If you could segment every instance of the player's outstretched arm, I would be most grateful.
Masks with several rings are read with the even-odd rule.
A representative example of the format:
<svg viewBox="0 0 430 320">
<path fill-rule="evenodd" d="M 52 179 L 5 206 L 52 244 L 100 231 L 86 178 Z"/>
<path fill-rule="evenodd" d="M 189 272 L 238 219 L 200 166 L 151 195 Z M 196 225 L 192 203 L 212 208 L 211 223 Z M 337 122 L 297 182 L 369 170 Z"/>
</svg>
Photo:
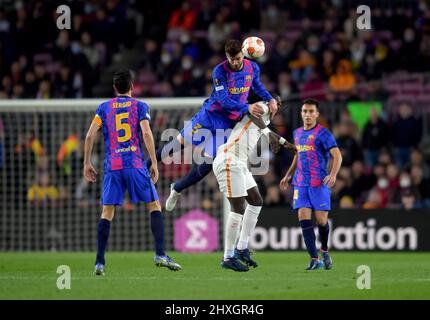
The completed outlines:
<svg viewBox="0 0 430 320">
<path fill-rule="evenodd" d="M 279 101 L 273 97 L 271 95 L 267 90 L 262 83 L 260 79 L 260 70 L 259 66 L 255 63 L 253 63 L 254 71 L 254 76 L 252 84 L 252 89 L 255 93 L 266 101 L 269 101 L 268 106 L 270 110 L 271 114 L 271 120 L 274 117 L 280 106 Z"/>
<path fill-rule="evenodd" d="M 262 130 L 262 133 L 266 135 L 269 139 L 269 142 L 271 146 L 272 151 L 276 154 L 279 150 L 279 146 L 281 145 L 295 153 L 296 149 L 295 145 L 289 142 L 284 138 L 269 129 L 262 119 L 254 117 L 252 114 L 248 114 L 249 117 L 258 128 Z"/>
<path fill-rule="evenodd" d="M 340 151 L 338 147 L 336 147 L 330 149 L 330 153 L 333 159 L 332 166 L 331 170 L 329 175 L 325 177 L 323 182 L 331 188 L 333 187 L 336 181 L 336 178 L 341 166 L 342 162 L 343 159 Z"/>
<path fill-rule="evenodd" d="M 282 190 L 286 190 L 291 182 L 293 178 L 297 165 L 297 157 L 298 159 L 297 153 L 294 157 L 291 165 L 283 179 L 280 182 L 280 187 Z"/>
<path fill-rule="evenodd" d="M 155 146 L 152 131 L 150 127 L 149 122 L 148 120 L 141 120 L 140 123 L 143 139 L 150 158 L 152 162 L 150 169 L 151 178 L 152 178 L 154 185 L 158 180 L 159 175 L 158 172 L 157 161 L 156 157 Z"/>
<path fill-rule="evenodd" d="M 97 172 L 92 164 L 91 160 L 92 156 L 92 152 L 94 144 L 95 139 L 100 128 L 100 124 L 96 123 L 98 122 L 93 121 L 86 135 L 84 149 L 84 170 L 83 174 L 85 179 L 90 182 L 95 182 L 96 180 Z"/>
</svg>

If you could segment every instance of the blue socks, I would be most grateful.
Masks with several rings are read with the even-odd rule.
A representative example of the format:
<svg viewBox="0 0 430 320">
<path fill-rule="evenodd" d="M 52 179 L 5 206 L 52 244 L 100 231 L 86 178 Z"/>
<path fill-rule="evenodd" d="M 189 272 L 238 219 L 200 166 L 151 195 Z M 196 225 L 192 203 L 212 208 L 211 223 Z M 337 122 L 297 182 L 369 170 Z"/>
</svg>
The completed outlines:
<svg viewBox="0 0 430 320">
<path fill-rule="evenodd" d="M 330 227 L 328 223 L 325 224 L 327 225 L 321 226 L 319 225 L 318 227 L 320 240 L 321 242 L 321 250 L 324 251 L 328 251 L 328 239 L 329 235 Z"/>
<path fill-rule="evenodd" d="M 301 225 L 303 238 L 310 256 L 313 259 L 318 259 L 318 252 L 317 250 L 315 241 L 316 239 L 313 226 L 312 220 L 301 220 L 300 223 Z"/>
<path fill-rule="evenodd" d="M 153 211 L 150 215 L 151 230 L 154 238 L 155 246 L 155 250 L 157 255 L 165 255 L 164 246 L 164 217 L 160 211 Z M 111 221 L 104 219 L 100 219 L 98 226 L 98 230 L 97 253 L 96 260 L 95 264 L 101 264 L 105 265 L 105 252 L 109 236 Z"/>
<path fill-rule="evenodd" d="M 157 255 L 165 255 L 164 246 L 164 218 L 163 214 L 159 211 L 154 211 L 150 213 L 150 218 L 151 230 L 153 235 L 155 246 L 155 251 Z"/>
<path fill-rule="evenodd" d="M 206 176 L 209 174 L 212 169 L 212 163 L 205 163 L 198 165 L 194 166 L 190 172 L 184 177 L 174 184 L 174 190 L 178 192 L 179 193 L 190 186 L 195 184 L 201 180 Z"/>
<path fill-rule="evenodd" d="M 111 222 L 108 220 L 104 219 L 100 219 L 100 220 L 98 224 L 98 236 L 97 249 L 96 264 L 100 263 L 104 265 L 105 263 L 105 252 L 108 239 L 110 230 L 110 226 Z"/>
</svg>

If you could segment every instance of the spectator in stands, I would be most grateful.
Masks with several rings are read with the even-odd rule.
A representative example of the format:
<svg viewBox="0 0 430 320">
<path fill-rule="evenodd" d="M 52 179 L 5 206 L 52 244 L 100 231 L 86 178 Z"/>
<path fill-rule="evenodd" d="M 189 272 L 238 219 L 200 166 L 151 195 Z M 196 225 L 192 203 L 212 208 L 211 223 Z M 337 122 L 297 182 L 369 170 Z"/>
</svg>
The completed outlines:
<svg viewBox="0 0 430 320">
<path fill-rule="evenodd" d="M 289 64 L 289 68 L 291 69 L 291 73 L 293 80 L 297 83 L 303 83 L 309 81 L 310 77 L 314 70 L 316 65 L 316 61 L 314 57 L 306 50 L 301 50 L 299 53 L 297 58 L 293 60 Z"/>
<path fill-rule="evenodd" d="M 424 179 L 423 174 L 423 169 L 419 166 L 412 166 L 411 171 L 411 175 L 412 189 L 416 198 L 416 205 L 421 208 L 425 207 L 430 209 L 430 182 L 428 179 Z"/>
<path fill-rule="evenodd" d="M 256 1 L 248 0 L 243 0 L 238 2 L 240 9 L 236 10 L 237 15 L 235 18 L 239 23 L 241 27 L 242 32 L 245 34 L 251 31 L 256 31 L 260 29 L 260 20 L 261 22 L 260 10 L 257 5 Z"/>
<path fill-rule="evenodd" d="M 27 200 L 33 205 L 39 205 L 54 204 L 59 198 L 59 190 L 52 183 L 51 185 L 48 158 L 45 156 L 41 156 L 37 164 L 36 173 L 36 178 L 34 183 L 30 187 L 27 192 Z"/>
<path fill-rule="evenodd" d="M 277 91 L 283 101 L 287 101 L 291 95 L 295 94 L 297 91 L 297 89 L 294 83 L 291 78 L 290 74 L 286 72 L 280 72 L 278 76 Z"/>
<path fill-rule="evenodd" d="M 352 67 L 350 61 L 343 59 L 338 62 L 336 69 L 336 73 L 330 77 L 329 81 L 330 87 L 335 93 L 350 93 L 354 87 L 356 83 L 356 79 L 352 72 Z"/>
<path fill-rule="evenodd" d="M 402 103 L 398 110 L 398 116 L 392 127 L 391 134 L 391 138 L 393 142 L 394 148 L 395 161 L 398 167 L 402 169 L 410 163 L 411 148 L 417 147 L 421 139 L 422 133 L 422 125 L 420 119 L 415 118 L 411 106 L 407 103 Z"/>
<path fill-rule="evenodd" d="M 182 2 L 181 7 L 173 12 L 170 17 L 168 23 L 168 29 L 177 28 L 188 30 L 193 29 L 197 16 L 196 12 L 188 0 Z"/>
<path fill-rule="evenodd" d="M 43 173 L 37 178 L 35 183 L 31 185 L 28 191 L 27 196 L 28 201 L 33 205 L 41 205 L 49 203 L 53 203 L 55 201 L 59 199 L 59 190 L 54 186 L 50 183 L 50 181 L 48 173 Z"/>
<path fill-rule="evenodd" d="M 423 178 L 425 179 L 429 179 L 430 177 L 430 167 L 428 163 L 424 160 L 422 152 L 419 150 L 414 148 L 411 153 L 410 160 L 411 158 L 411 167 L 416 166 L 420 167 L 422 169 L 423 173 Z"/>
<path fill-rule="evenodd" d="M 287 19 L 287 15 L 285 11 L 280 11 L 276 4 L 272 2 L 268 4 L 267 9 L 263 11 L 262 15 L 261 26 L 261 30 L 277 32 L 280 30 L 285 30 L 285 27 Z"/>
<path fill-rule="evenodd" d="M 268 57 L 268 61 L 264 66 L 264 70 L 266 70 L 270 77 L 272 81 L 276 81 L 278 76 L 279 72 L 284 72 L 288 71 L 288 65 L 289 61 L 293 59 L 293 43 L 283 36 L 280 36 L 276 41 L 272 54 Z"/>
<path fill-rule="evenodd" d="M 225 21 L 225 17 L 220 11 L 215 17 L 214 21 L 210 23 L 208 30 L 208 38 L 210 47 L 219 52 L 226 41 L 229 36 L 231 29 L 230 23 Z"/>
<path fill-rule="evenodd" d="M 389 129 L 385 121 L 380 118 L 378 112 L 376 108 L 372 108 L 370 111 L 370 117 L 363 130 L 361 144 L 363 149 L 365 165 L 369 167 L 373 167 L 377 162 L 382 148 L 387 146 L 388 142 L 389 134 Z"/>
<path fill-rule="evenodd" d="M 91 34 L 88 32 L 83 32 L 81 38 L 81 50 L 87 59 L 89 64 L 93 70 L 96 70 L 101 58 L 99 52 L 94 45 L 92 41 Z"/>
<path fill-rule="evenodd" d="M 51 93 L 51 85 L 49 81 L 45 80 L 44 80 L 40 82 L 38 91 L 36 95 L 36 98 L 39 99 L 47 99 L 51 98 L 52 94 Z"/>
<path fill-rule="evenodd" d="M 325 50 L 322 55 L 322 60 L 319 64 L 318 69 L 318 71 L 324 81 L 327 82 L 330 78 L 335 72 L 335 64 L 334 55 L 333 51 L 329 50 Z"/>
<path fill-rule="evenodd" d="M 401 198 L 402 208 L 406 210 L 409 210 L 414 209 L 418 206 L 416 206 L 416 201 L 414 193 L 409 189 L 405 189 L 401 194 Z"/>
<path fill-rule="evenodd" d="M 309 79 L 301 88 L 301 95 L 302 99 L 309 98 L 315 99 L 319 101 L 325 101 L 325 87 L 323 83 L 320 79 L 319 74 L 315 71 L 313 71 Z"/>
<path fill-rule="evenodd" d="M 349 122 L 342 122 L 338 125 L 337 136 L 336 140 L 343 157 L 343 166 L 351 166 L 354 161 L 362 159 L 362 154 L 361 149 L 358 144 L 358 143 L 353 134 L 353 126 L 352 122 L 348 121 Z"/>
<path fill-rule="evenodd" d="M 376 181 L 376 176 L 372 174 L 372 172 L 365 169 L 363 162 L 359 160 L 355 160 L 352 165 L 352 183 L 351 187 L 354 200 L 360 204 L 364 202 L 365 198 L 365 193 L 371 189 L 375 185 Z"/>
</svg>

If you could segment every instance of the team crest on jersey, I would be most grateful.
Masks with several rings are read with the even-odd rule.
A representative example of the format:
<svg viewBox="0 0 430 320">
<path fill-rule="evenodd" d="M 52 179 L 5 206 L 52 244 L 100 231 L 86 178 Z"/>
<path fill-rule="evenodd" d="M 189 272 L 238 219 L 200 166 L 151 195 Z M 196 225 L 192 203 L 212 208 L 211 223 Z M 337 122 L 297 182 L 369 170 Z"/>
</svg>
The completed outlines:
<svg viewBox="0 0 430 320">
<path fill-rule="evenodd" d="M 315 138 L 313 134 L 312 134 L 308 136 L 308 140 L 314 140 Z"/>
<path fill-rule="evenodd" d="M 252 78 L 251 75 L 247 75 L 245 78 L 246 81 L 251 81 Z"/>
</svg>

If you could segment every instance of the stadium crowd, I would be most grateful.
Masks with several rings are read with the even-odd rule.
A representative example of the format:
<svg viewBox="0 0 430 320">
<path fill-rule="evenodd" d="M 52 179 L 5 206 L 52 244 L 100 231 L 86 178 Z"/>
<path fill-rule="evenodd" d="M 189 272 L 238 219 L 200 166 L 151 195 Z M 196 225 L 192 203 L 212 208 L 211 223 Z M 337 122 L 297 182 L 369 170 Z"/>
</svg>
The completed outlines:
<svg viewBox="0 0 430 320">
<path fill-rule="evenodd" d="M 92 88 L 99 82 L 101 73 L 115 60 L 115 55 L 124 48 L 132 48 L 135 38 L 144 37 L 146 49 L 132 65 L 136 73 L 135 95 L 141 97 L 207 96 L 212 90 L 212 68 L 224 59 L 223 44 L 228 38 L 243 38 L 247 35 L 259 35 L 266 43 L 266 54 L 258 61 L 261 67 L 263 83 L 273 92 L 278 92 L 284 101 L 297 101 L 305 97 L 318 99 L 324 103 L 354 101 L 377 101 L 386 102 L 390 97 L 380 78 L 400 70 L 412 73 L 430 69 L 430 7 L 427 1 L 393 1 L 372 7 L 372 31 L 360 31 L 355 28 L 357 2 L 332 0 L 260 1 L 245 0 L 201 1 L 193 0 L 161 2 L 151 8 L 146 2 L 113 0 L 103 1 L 75 1 L 71 3 L 72 17 L 72 30 L 61 30 L 52 27 L 58 15 L 55 10 L 60 1 L 5 1 L 0 10 L 0 99 L 36 98 L 40 99 L 93 97 Z M 417 208 L 430 206 L 430 172 L 427 154 L 419 147 L 423 140 L 423 119 L 413 111 L 409 103 L 402 103 L 390 117 L 386 112 L 371 111 L 370 120 L 361 131 L 346 113 L 336 122 L 331 119 L 327 123 L 334 132 L 345 158 L 333 195 L 339 207 L 385 208 L 390 207 Z M 290 201 L 292 195 L 280 191 L 277 184 L 292 159 L 286 153 L 271 158 L 273 171 L 259 179 L 261 183 L 266 205 L 286 204 Z M 280 116 L 274 120 L 278 133 L 290 136 L 293 129 L 286 124 L 287 120 Z M 30 185 L 27 195 L 30 202 L 36 200 L 39 189 Z M 52 185 L 47 175 L 40 175 L 39 184 Z M 1 156 L 1 147 L 4 136 L 0 134 L 0 168 L 6 155 Z M 56 199 L 62 195 L 59 188 L 50 194 Z M 210 176 L 208 184 L 216 187 Z M 82 192 L 83 185 L 76 186 Z"/>
</svg>

